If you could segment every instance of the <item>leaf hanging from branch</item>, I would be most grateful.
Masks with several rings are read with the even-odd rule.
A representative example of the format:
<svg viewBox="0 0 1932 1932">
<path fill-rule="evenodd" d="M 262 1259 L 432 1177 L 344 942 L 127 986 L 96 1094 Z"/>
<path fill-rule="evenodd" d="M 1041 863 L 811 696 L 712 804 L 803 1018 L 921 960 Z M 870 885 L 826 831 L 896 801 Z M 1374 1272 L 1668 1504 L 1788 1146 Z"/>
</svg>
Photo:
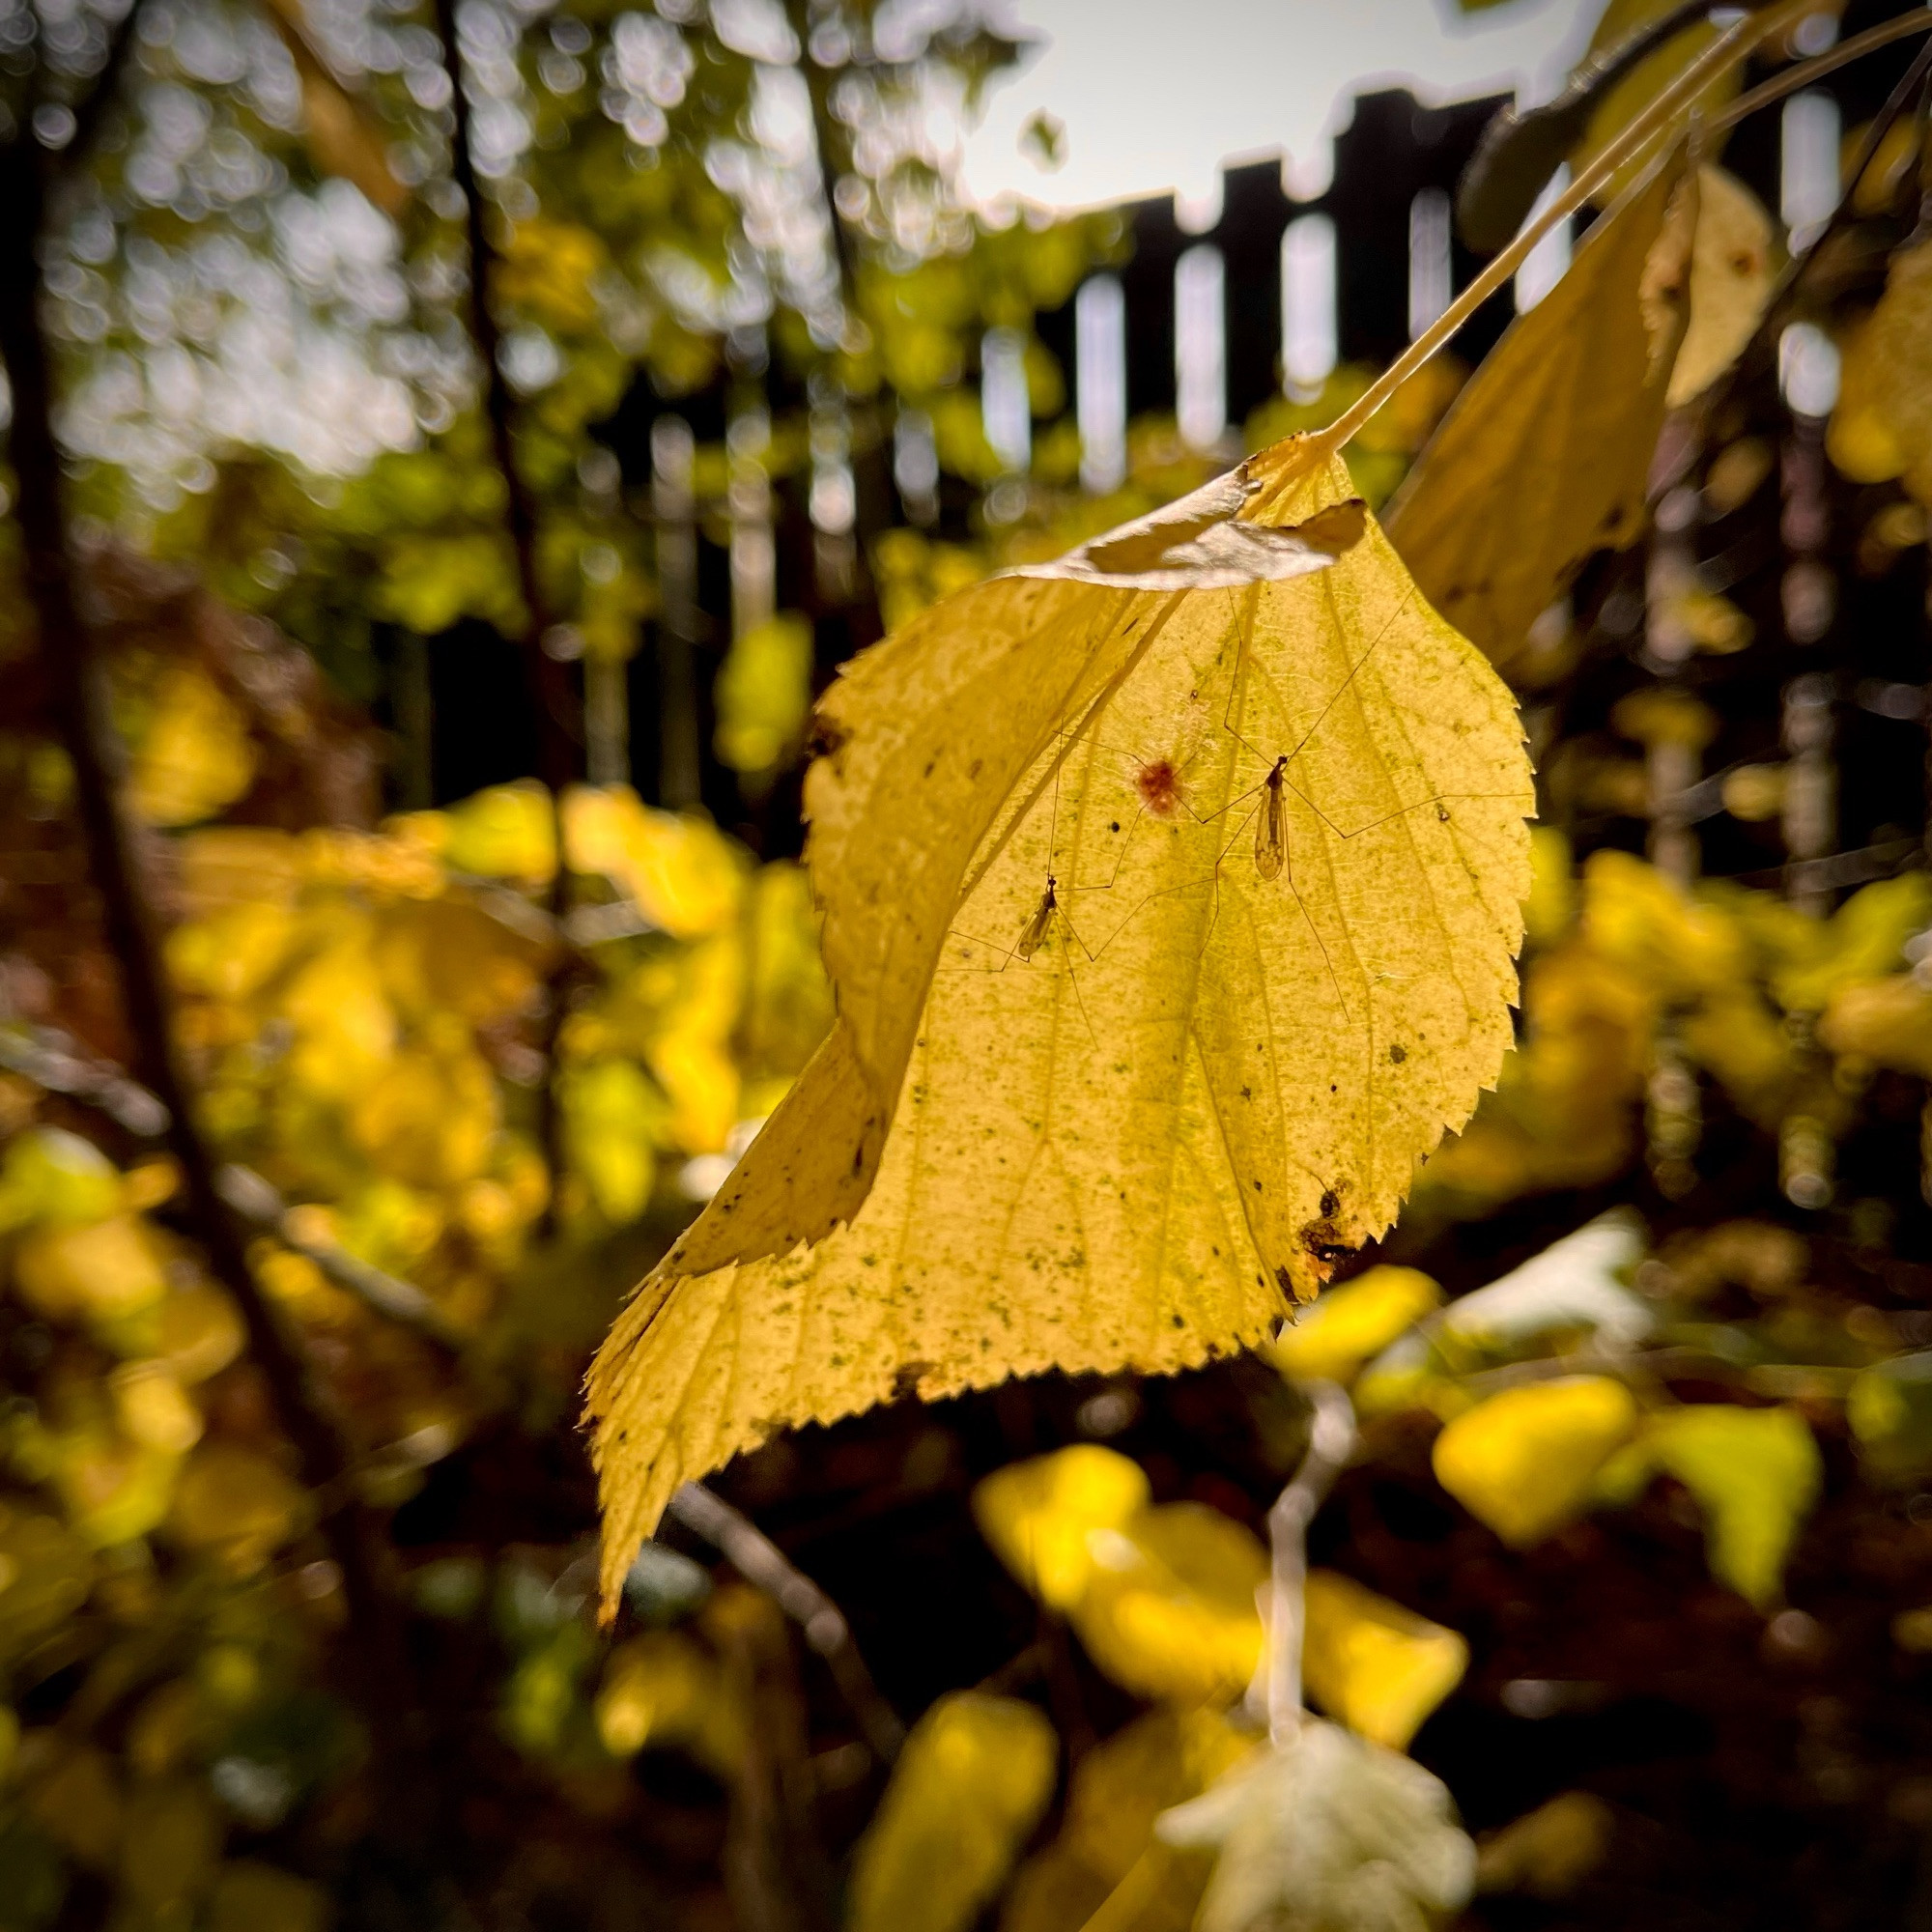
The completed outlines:
<svg viewBox="0 0 1932 1932">
<path fill-rule="evenodd" d="M 1529 773 L 1509 697 L 1476 653 L 1428 608 L 1335 463 L 1294 440 L 1147 526 L 1116 533 L 1045 571 L 964 592 L 856 665 L 826 706 L 835 746 L 812 774 L 813 848 L 841 1024 L 718 1201 L 623 1315 L 591 1373 L 611 1589 L 675 1487 L 791 1423 L 835 1417 L 912 1390 L 928 1399 L 1046 1368 L 1174 1370 L 1263 1338 L 1285 1308 L 1393 1218 L 1418 1157 L 1466 1117 L 1506 1049 L 1528 853 Z M 811 1178 L 843 1179 L 880 1134 L 877 1184 L 825 1235 Z M 905 1055 L 889 1133 L 869 1111 L 878 1075 Z"/>
<path fill-rule="evenodd" d="M 1502 668 L 1522 648 L 1535 618 L 1565 589 L 1584 560 L 1598 549 L 1628 546 L 1643 528 L 1646 482 L 1686 313 L 1696 191 L 1679 157 L 1659 169 L 1592 229 L 1557 287 L 1516 323 L 1462 392 L 1387 511 L 1388 535 L 1434 607 Z"/>
</svg>

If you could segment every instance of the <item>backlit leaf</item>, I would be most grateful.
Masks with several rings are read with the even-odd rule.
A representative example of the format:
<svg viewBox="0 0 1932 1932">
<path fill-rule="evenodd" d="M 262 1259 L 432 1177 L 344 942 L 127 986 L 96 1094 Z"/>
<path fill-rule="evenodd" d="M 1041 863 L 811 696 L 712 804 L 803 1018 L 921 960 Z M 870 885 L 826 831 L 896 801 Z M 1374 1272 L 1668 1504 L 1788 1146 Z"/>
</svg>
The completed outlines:
<svg viewBox="0 0 1932 1932">
<path fill-rule="evenodd" d="M 1516 323 L 1463 390 L 1391 504 L 1387 520 L 1389 537 L 1434 607 L 1503 668 L 1523 648 L 1533 620 L 1561 593 L 1593 551 L 1629 546 L 1643 528 L 1646 481 L 1685 313 L 1694 194 L 1672 206 L 1683 164 L 1661 165 L 1633 196 L 1592 228 L 1557 287 Z"/>
<path fill-rule="evenodd" d="M 1457 1633 L 1424 1618 L 1338 1573 L 1317 1569 L 1306 1577 L 1303 1674 L 1310 1697 L 1358 1735 L 1396 1750 L 1406 1749 L 1418 1727 L 1461 1680 L 1468 1664 L 1468 1643 Z"/>
<path fill-rule="evenodd" d="M 1533 1545 L 1583 1511 L 1590 1501 L 1593 1481 L 1604 1463 L 1630 1435 L 1636 1420 L 1635 1402 L 1622 1382 L 1604 1377 L 1571 1376 L 1505 1390 L 1453 1419 L 1435 1440 L 1432 1463 L 1441 1486 L 1513 1548 Z"/>
<path fill-rule="evenodd" d="M 1298 444 L 1250 465 L 1203 507 L 1094 543 L 1047 575 L 1000 579 L 936 609 L 848 673 L 828 707 L 838 750 L 813 770 L 813 853 L 840 1021 L 724 1188 L 620 1319 L 592 1374 L 611 1589 L 673 1488 L 785 1424 L 847 1413 L 908 1387 L 927 1398 L 1047 1368 L 1166 1371 L 1262 1338 L 1291 1297 L 1312 1295 L 1335 1259 L 1388 1225 L 1422 1151 L 1462 1120 L 1501 1061 L 1527 874 L 1527 773 L 1508 698 L 1464 642 L 1426 610 L 1336 464 L 1299 474 Z M 884 1120 L 875 1096 L 911 1056 L 877 1186 L 865 1198 L 866 1167 Z"/>
<path fill-rule="evenodd" d="M 1255 1594 L 1268 1574 L 1267 1553 L 1246 1527 L 1202 1504 L 1179 1503 L 1146 1510 L 1122 1530 L 1094 1529 L 1087 1538 L 1093 1562 L 1089 1584 L 1069 1617 L 1090 1656 L 1108 1675 L 1136 1693 L 1188 1704 L 1226 1703 L 1239 1694 L 1252 1676 L 1264 1637 Z"/>
<path fill-rule="evenodd" d="M 1659 1465 L 1689 1488 L 1705 1515 L 1711 1573 L 1763 1610 L 1774 1606 L 1781 1595 L 1783 1571 L 1790 1549 L 1822 1487 L 1823 1463 L 1810 1429 L 1798 1409 L 1786 1407 L 1750 1409 L 1719 1404 L 1680 1407 L 1653 1420 L 1644 1444 Z"/>
<path fill-rule="evenodd" d="M 855 1853 L 845 1921 L 846 1932 L 964 1932 L 1003 1885 L 1017 1853 L 1052 1796 L 1059 1749 L 1052 1727 L 1034 1705 L 968 1690 L 945 1696 L 931 1708 L 908 1735 L 873 1821 Z"/>
<path fill-rule="evenodd" d="M 1840 389 L 1829 431 L 1828 447 L 1834 463 L 1857 482 L 1876 482 L 1899 476 L 1920 503 L 1932 503 L 1932 241 L 1917 240 L 1900 248 L 1891 259 L 1885 292 L 1869 316 L 1851 332 L 1844 346 Z"/>
<path fill-rule="evenodd" d="M 1442 1302 L 1441 1290 L 1432 1278 L 1414 1269 L 1381 1264 L 1338 1287 L 1328 1290 L 1276 1337 L 1269 1353 L 1283 1373 L 1299 1378 L 1349 1381 L 1358 1369 Z"/>
<path fill-rule="evenodd" d="M 1707 164 L 1699 171 L 1697 218 L 1691 257 L 1689 317 L 1670 375 L 1666 403 L 1674 409 L 1699 395 L 1734 363 L 1758 328 L 1774 279 L 1773 225 L 1769 214 L 1751 192 L 1726 171 Z"/>
<path fill-rule="evenodd" d="M 1450 1796 L 1439 1780 L 1409 1759 L 1311 1718 L 1285 1747 L 1259 1750 L 1204 1796 L 1164 1815 L 1158 1830 L 1170 1844 L 1217 1846 L 1219 1855 L 1198 1922 L 1199 1932 L 1411 1932 L 1468 1901 L 1476 1864 L 1475 1847 L 1456 1824 Z"/>
<path fill-rule="evenodd" d="M 975 1519 L 987 1541 L 1010 1572 L 1046 1605 L 1065 1611 L 1084 1595 L 1094 1565 L 1088 1535 L 1094 1529 L 1122 1529 L 1146 1507 L 1150 1498 L 1148 1479 L 1136 1463 L 1097 1444 L 1078 1444 L 1043 1457 L 1009 1465 L 980 1482 L 971 1498 Z"/>
</svg>

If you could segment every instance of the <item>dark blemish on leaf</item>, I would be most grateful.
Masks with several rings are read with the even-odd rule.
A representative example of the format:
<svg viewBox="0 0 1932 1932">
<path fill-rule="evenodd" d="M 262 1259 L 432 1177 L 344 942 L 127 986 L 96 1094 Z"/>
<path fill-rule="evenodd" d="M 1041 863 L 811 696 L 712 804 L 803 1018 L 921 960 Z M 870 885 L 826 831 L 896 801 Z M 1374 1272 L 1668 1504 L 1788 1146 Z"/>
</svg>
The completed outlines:
<svg viewBox="0 0 1932 1932">
<path fill-rule="evenodd" d="M 892 1401 L 911 1400 L 918 1395 L 920 1380 L 933 1369 L 929 1362 L 914 1359 L 901 1364 L 895 1372 L 892 1386 Z"/>
<path fill-rule="evenodd" d="M 967 775 L 969 780 L 976 780 L 983 767 L 983 759 L 975 758 L 968 768 Z"/>
<path fill-rule="evenodd" d="M 1323 1218 L 1331 1217 L 1338 1211 L 1340 1205 L 1339 1194 L 1332 1188 L 1323 1191 L 1318 1208 Z"/>
<path fill-rule="evenodd" d="M 1289 1270 L 1284 1266 L 1276 1266 L 1275 1271 L 1276 1282 L 1281 1292 L 1292 1299 L 1293 1295 L 1293 1282 Z"/>
<path fill-rule="evenodd" d="M 1170 1316 L 1172 1328 L 1180 1329 L 1185 1326 L 1183 1319 L 1178 1312 Z"/>
<path fill-rule="evenodd" d="M 1392 1063 L 1398 1065 L 1404 1064 L 1407 1057 L 1406 1049 L 1399 1043 L 1390 1045 L 1389 1058 Z"/>
<path fill-rule="evenodd" d="M 1110 831 L 1117 834 L 1121 831 L 1121 826 L 1119 820 L 1110 821 Z"/>
<path fill-rule="evenodd" d="M 1244 1086 L 1239 1089 L 1239 1096 L 1245 1100 L 1251 1100 L 1253 1096 L 1251 1087 Z"/>
<path fill-rule="evenodd" d="M 1449 822 L 1451 814 L 1446 806 L 1438 805 L 1437 811 L 1438 822 Z"/>
<path fill-rule="evenodd" d="M 927 763 L 923 769 L 923 778 L 930 778 L 938 762 L 938 757 L 936 753 Z"/>
<path fill-rule="evenodd" d="M 1263 1191 L 1263 1183 L 1260 1179 L 1256 1179 L 1251 1182 L 1255 1191 L 1259 1192 Z"/>
</svg>

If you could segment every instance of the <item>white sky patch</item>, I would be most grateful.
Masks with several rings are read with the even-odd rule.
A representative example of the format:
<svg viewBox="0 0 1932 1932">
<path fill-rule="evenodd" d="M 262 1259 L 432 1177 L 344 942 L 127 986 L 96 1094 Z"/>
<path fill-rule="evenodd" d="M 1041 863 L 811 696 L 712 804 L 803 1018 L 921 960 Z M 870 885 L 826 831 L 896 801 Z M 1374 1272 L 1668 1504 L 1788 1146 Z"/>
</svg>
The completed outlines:
<svg viewBox="0 0 1932 1932">
<path fill-rule="evenodd" d="M 1600 8 L 1596 0 L 1516 0 L 1466 17 L 1448 0 L 1014 0 L 1010 19 L 1047 43 L 1017 75 L 992 93 L 984 118 L 965 141 L 962 185 L 981 204 L 1013 197 L 1061 209 L 1092 207 L 1171 190 L 1203 202 L 1212 195 L 1218 166 L 1226 159 L 1282 151 L 1319 182 L 1326 140 L 1345 124 L 1350 97 L 1380 86 L 1406 85 L 1433 103 L 1515 88 L 1531 99 L 1547 99 L 1585 43 Z M 1065 159 L 1049 173 L 1022 149 L 1021 132 L 1039 111 L 1065 125 Z"/>
</svg>

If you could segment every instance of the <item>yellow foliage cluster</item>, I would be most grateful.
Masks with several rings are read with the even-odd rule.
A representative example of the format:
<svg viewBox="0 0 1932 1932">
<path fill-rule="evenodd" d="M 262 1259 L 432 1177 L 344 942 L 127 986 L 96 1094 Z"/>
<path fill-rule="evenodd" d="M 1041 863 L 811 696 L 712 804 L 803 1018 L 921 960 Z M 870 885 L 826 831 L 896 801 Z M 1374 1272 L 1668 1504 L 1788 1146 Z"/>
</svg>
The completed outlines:
<svg viewBox="0 0 1932 1932">
<path fill-rule="evenodd" d="M 1520 1045 L 1468 1128 L 1434 1154 L 1419 1179 L 1419 1199 L 1475 1214 L 1527 1193 L 1600 1183 L 1632 1157 L 1637 1105 L 1662 1052 L 1675 1052 L 1715 1078 L 1747 1120 L 1772 1130 L 1800 1104 L 1836 1122 L 1846 1109 L 1840 1086 L 1823 1076 L 1805 1043 L 1810 1035 L 1842 1060 L 1921 1073 L 1932 1068 L 1932 994 L 1901 967 L 1903 944 L 1932 916 L 1932 890 L 1919 872 L 1863 887 L 1827 919 L 1803 912 L 1776 894 L 1712 882 L 1688 890 L 1641 860 L 1609 850 L 1590 856 L 1573 892 L 1567 843 L 1557 831 L 1538 830 L 1536 886 L 1526 914 L 1532 951 L 1524 968 Z"/>
</svg>

